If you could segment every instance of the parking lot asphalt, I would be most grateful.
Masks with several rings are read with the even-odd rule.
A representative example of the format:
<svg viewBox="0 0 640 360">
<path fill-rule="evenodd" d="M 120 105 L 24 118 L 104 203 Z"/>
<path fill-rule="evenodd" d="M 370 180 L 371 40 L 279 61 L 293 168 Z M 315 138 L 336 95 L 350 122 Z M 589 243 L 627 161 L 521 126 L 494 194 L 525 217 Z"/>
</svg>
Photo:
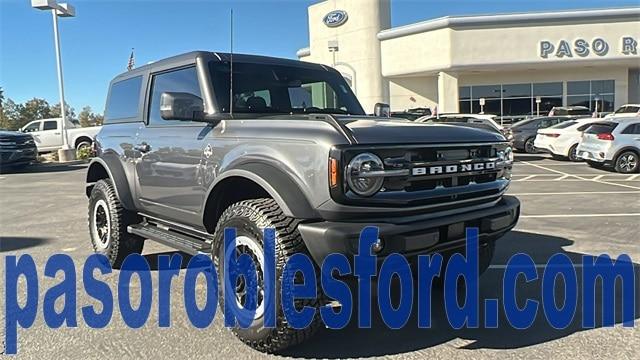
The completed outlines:
<svg viewBox="0 0 640 360">
<path fill-rule="evenodd" d="M 586 164 L 557 161 L 543 155 L 527 155 L 517 154 L 510 192 L 522 201 L 522 216 L 515 230 L 499 240 L 492 265 L 480 280 L 480 299 L 501 298 L 501 283 L 505 265 L 511 256 L 521 252 L 529 254 L 538 265 L 543 265 L 552 254 L 563 253 L 579 264 L 582 255 L 627 254 L 633 259 L 636 271 L 636 298 L 635 328 L 623 328 L 619 323 L 612 328 L 581 329 L 581 297 L 578 298 L 578 312 L 569 328 L 557 330 L 548 325 L 541 310 L 532 327 L 525 330 L 514 330 L 501 316 L 499 329 L 452 329 L 443 314 L 442 296 L 435 289 L 431 329 L 418 329 L 415 311 L 406 327 L 401 330 L 389 330 L 375 314 L 372 329 L 359 329 L 353 323 L 343 330 L 322 330 L 308 342 L 285 351 L 281 356 L 313 358 L 365 357 L 475 359 L 511 358 L 548 359 L 572 357 L 626 359 L 640 359 L 640 290 L 639 280 L 640 246 L 640 175 L 621 175 L 609 171 L 589 168 Z M 109 358 L 139 359 L 166 358 L 257 358 L 268 357 L 240 343 L 222 324 L 220 312 L 210 327 L 200 330 L 190 324 L 183 308 L 180 282 L 173 281 L 171 328 L 158 328 L 157 323 L 157 277 L 154 277 L 154 306 L 146 326 L 140 329 L 128 329 L 116 309 L 111 323 L 102 330 L 90 329 L 84 322 L 78 309 L 78 328 L 50 329 L 44 324 L 40 302 L 38 316 L 33 327 L 18 331 L 18 359 L 86 359 Z M 87 202 L 84 192 L 85 165 L 39 165 L 18 173 L 0 173 L 0 268 L 4 274 L 4 256 L 29 253 L 38 265 L 41 301 L 45 290 L 60 281 L 43 277 L 43 267 L 48 257 L 55 253 L 67 253 L 73 257 L 79 275 L 84 259 L 91 253 L 86 224 Z M 147 241 L 144 252 L 151 263 L 160 254 L 173 252 L 169 248 Z M 519 287 L 520 297 L 540 298 L 540 285 L 535 283 Z M 82 290 L 79 276 L 77 307 L 97 303 Z M 4 340 L 4 285 L 0 289 L 0 340 Z M 118 271 L 103 277 L 115 291 Z M 132 299 L 136 299 L 139 285 L 135 282 L 131 283 Z M 24 297 L 25 287 L 21 282 L 18 292 Z"/>
</svg>

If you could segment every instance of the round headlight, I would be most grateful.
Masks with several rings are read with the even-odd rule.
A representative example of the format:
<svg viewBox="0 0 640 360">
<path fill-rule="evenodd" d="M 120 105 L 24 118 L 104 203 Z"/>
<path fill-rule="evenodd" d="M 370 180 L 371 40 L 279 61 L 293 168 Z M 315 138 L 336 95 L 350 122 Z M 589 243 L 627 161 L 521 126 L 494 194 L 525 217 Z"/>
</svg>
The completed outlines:
<svg viewBox="0 0 640 360">
<path fill-rule="evenodd" d="M 376 155 L 369 153 L 363 153 L 354 157 L 349 163 L 347 167 L 347 182 L 351 190 L 358 195 L 365 197 L 372 196 L 380 190 L 384 181 L 384 177 L 375 174 L 374 172 L 384 171 L 384 166 L 382 160 Z"/>
</svg>

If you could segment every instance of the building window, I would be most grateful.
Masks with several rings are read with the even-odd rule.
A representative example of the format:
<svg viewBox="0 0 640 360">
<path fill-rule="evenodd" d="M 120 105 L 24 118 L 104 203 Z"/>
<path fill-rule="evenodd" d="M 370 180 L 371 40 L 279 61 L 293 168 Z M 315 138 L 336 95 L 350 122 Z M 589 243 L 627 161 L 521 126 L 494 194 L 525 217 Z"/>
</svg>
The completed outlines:
<svg viewBox="0 0 640 360">
<path fill-rule="evenodd" d="M 563 87 L 561 82 L 554 82 L 552 83 L 531 83 L 475 86 L 464 86 L 459 88 L 460 108 L 460 113 L 478 113 L 482 110 L 486 113 L 504 116 L 518 116 L 536 114 L 537 109 L 536 100 L 537 96 L 541 98 L 540 113 L 546 113 L 555 106 L 562 106 Z M 481 110 L 480 101 L 481 97 L 485 99 L 485 107 Z"/>
<path fill-rule="evenodd" d="M 588 108 L 592 111 L 596 111 L 596 102 L 597 104 L 597 112 L 610 112 L 614 110 L 615 92 L 615 80 L 595 80 L 591 81 L 575 81 L 567 82 L 567 106 L 583 106 Z"/>
</svg>

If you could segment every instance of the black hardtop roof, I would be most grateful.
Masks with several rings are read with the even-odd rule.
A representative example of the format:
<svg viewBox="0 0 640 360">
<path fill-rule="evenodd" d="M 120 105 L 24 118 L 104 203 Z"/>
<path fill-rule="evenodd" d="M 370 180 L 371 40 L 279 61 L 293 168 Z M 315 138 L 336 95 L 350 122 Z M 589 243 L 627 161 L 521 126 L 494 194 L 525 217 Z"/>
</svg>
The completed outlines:
<svg viewBox="0 0 640 360">
<path fill-rule="evenodd" d="M 173 64 L 177 66 L 195 59 L 199 57 L 209 61 L 218 61 L 225 62 L 230 60 L 232 54 L 221 52 L 197 51 L 189 52 L 166 58 L 138 67 L 130 71 L 124 72 L 116 76 L 113 80 L 120 80 L 136 76 L 158 67 L 164 68 L 169 67 Z M 256 63 L 289 66 L 302 67 L 311 69 L 331 71 L 331 68 L 320 64 L 312 63 L 291 59 L 272 57 L 259 55 L 243 54 L 233 53 L 233 62 L 250 63 Z"/>
</svg>

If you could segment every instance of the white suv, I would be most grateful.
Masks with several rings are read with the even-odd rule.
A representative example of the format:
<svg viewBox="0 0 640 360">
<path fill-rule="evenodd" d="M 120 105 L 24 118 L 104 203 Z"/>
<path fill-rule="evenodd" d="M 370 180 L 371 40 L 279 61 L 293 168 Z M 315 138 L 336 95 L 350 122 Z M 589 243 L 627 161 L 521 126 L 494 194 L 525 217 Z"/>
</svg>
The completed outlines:
<svg viewBox="0 0 640 360">
<path fill-rule="evenodd" d="M 606 119 L 619 117 L 640 116 L 640 104 L 625 104 L 618 109 L 613 113 L 605 116 Z"/>
<path fill-rule="evenodd" d="M 594 167 L 609 166 L 613 166 L 617 172 L 624 173 L 631 173 L 638 172 L 640 165 L 640 117 L 612 118 L 593 123 L 583 134 L 581 141 L 577 149 L 578 157 L 585 160 L 588 164 Z"/>
</svg>

